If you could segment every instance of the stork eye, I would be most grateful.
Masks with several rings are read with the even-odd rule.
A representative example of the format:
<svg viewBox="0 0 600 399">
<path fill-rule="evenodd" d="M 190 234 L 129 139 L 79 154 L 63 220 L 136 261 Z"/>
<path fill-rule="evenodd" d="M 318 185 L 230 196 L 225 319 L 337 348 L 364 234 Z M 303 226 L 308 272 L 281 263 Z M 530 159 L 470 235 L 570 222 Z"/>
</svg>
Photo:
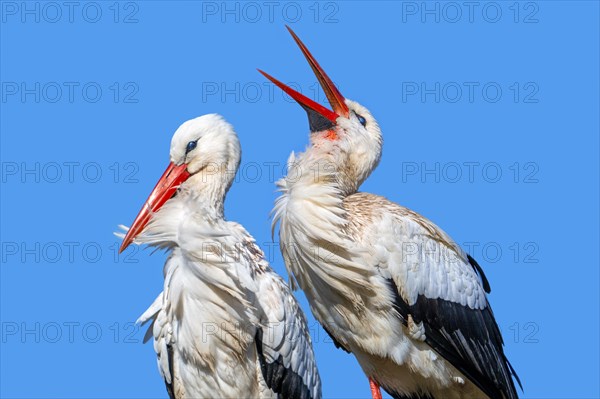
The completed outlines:
<svg viewBox="0 0 600 399">
<path fill-rule="evenodd" d="M 189 141 L 186 147 L 186 154 L 190 152 L 195 149 L 197 145 L 197 141 Z"/>
<path fill-rule="evenodd" d="M 356 114 L 357 118 L 363 127 L 366 127 L 366 123 L 367 123 L 366 119 L 361 115 L 360 114 Z"/>
</svg>

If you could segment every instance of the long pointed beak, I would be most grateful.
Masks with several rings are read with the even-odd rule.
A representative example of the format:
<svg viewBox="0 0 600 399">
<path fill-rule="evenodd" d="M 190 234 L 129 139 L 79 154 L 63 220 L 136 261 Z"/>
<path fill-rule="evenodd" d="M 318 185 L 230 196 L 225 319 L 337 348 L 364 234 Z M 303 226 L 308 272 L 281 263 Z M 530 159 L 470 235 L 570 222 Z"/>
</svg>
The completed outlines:
<svg viewBox="0 0 600 399">
<path fill-rule="evenodd" d="M 349 110 L 345 102 L 345 99 L 325 72 L 304 44 L 289 26 L 286 27 L 305 56 L 325 93 L 334 112 L 341 116 L 348 117 L 349 113 Z"/>
<path fill-rule="evenodd" d="M 307 97 L 281 82 L 267 73 L 259 69 L 258 70 L 259 72 L 289 95 L 301 105 L 308 114 L 310 130 L 313 132 L 321 131 L 330 129 L 334 126 L 339 115 Z"/>
<path fill-rule="evenodd" d="M 311 127 L 311 131 L 319 131 L 324 130 L 333 126 L 339 116 L 349 117 L 349 110 L 345 102 L 345 99 L 319 64 L 304 44 L 288 25 L 286 27 L 300 48 L 317 78 L 333 110 L 332 111 L 319 104 L 281 82 L 265 72 L 259 69 L 259 72 L 293 98 L 307 111 Z"/>
<path fill-rule="evenodd" d="M 187 164 L 177 165 L 171 162 L 159 180 L 136 217 L 132 225 L 124 238 L 119 250 L 120 253 L 125 250 L 142 231 L 149 221 L 153 213 L 157 212 L 168 200 L 174 196 L 180 184 L 189 178 L 190 174 L 187 170 Z"/>
</svg>

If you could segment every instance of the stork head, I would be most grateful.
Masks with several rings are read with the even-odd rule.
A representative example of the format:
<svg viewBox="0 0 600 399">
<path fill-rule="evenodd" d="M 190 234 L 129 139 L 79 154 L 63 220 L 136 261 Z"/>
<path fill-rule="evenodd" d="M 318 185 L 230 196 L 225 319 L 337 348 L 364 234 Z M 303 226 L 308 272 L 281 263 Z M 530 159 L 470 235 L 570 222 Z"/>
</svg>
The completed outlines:
<svg viewBox="0 0 600 399">
<path fill-rule="evenodd" d="M 240 162 L 241 152 L 239 141 L 233 127 L 218 114 L 207 114 L 185 122 L 177 129 L 171 141 L 170 162 L 167 168 L 144 204 L 127 233 L 120 248 L 120 253 L 128 247 L 150 221 L 154 214 L 159 211 L 161 207 L 179 191 L 185 191 L 210 204 L 221 211 L 225 194 L 231 185 Z"/>
<path fill-rule="evenodd" d="M 220 171 L 224 172 L 226 167 L 236 170 L 240 162 L 241 152 L 239 140 L 232 126 L 221 116 L 217 114 L 208 114 L 184 122 L 176 131 L 171 141 L 170 156 L 171 162 L 176 165 L 186 165 L 187 172 L 192 176 L 203 173 L 205 177 L 212 175 L 223 177 L 222 181 L 229 187 L 233 179 L 232 175 L 218 176 Z"/>
<path fill-rule="evenodd" d="M 328 160 L 335 165 L 346 190 L 350 192 L 356 191 L 362 182 L 369 176 L 380 160 L 382 148 L 382 138 L 381 131 L 376 121 L 368 110 L 356 102 L 345 98 L 339 91 L 303 43 L 291 29 L 287 28 L 300 48 L 316 76 L 330 104 L 332 109 L 327 108 L 300 93 L 261 70 L 258 71 L 297 101 L 308 114 L 309 125 L 311 133 L 310 138 L 311 146 L 308 150 Z"/>
</svg>

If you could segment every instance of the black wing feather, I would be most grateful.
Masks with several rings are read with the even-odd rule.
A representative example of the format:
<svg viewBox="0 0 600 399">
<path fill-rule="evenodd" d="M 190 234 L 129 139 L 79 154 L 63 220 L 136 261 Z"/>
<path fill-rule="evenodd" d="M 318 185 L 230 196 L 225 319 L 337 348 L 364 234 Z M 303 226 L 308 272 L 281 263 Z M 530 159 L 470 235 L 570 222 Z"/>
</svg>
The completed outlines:
<svg viewBox="0 0 600 399">
<path fill-rule="evenodd" d="M 487 294 L 491 292 L 491 288 L 488 280 L 484 273 L 483 269 L 481 267 L 476 261 L 476 260 L 469 255 L 467 253 L 467 258 L 469 262 L 479 276 L 480 276 L 484 290 Z"/>
<path fill-rule="evenodd" d="M 402 298 L 394 281 L 390 279 L 390 286 L 395 296 L 395 305 L 406 326 L 409 314 L 417 324 L 423 322 L 426 337 L 425 342 L 431 346 L 435 351 L 449 362 L 492 399 L 514 399 L 518 398 L 511 376 L 515 377 L 520 384 L 517 375 L 503 353 L 503 341 L 489 304 L 485 309 L 472 309 L 457 303 L 441 299 L 432 299 L 420 294 L 415 304 L 410 305 Z"/>
<path fill-rule="evenodd" d="M 173 371 L 173 349 L 172 345 L 168 344 L 167 347 L 168 360 L 168 364 L 169 372 L 171 376 L 171 383 L 168 383 L 165 379 L 165 385 L 170 399 L 175 399 L 173 383 L 174 378 Z"/>
<path fill-rule="evenodd" d="M 309 388 L 304 383 L 302 377 L 291 369 L 285 366 L 281 354 L 275 361 L 268 363 L 263 351 L 263 330 L 259 328 L 256 334 L 256 345 L 258 357 L 262 373 L 266 383 L 269 388 L 279 395 L 280 398 L 291 399 L 313 399 Z"/>
</svg>

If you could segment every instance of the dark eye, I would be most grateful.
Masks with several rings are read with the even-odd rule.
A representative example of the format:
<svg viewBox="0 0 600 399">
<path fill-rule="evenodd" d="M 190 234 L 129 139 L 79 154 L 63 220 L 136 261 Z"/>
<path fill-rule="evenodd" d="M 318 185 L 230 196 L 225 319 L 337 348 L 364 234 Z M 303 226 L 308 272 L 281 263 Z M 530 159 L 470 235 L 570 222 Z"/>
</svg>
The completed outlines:
<svg viewBox="0 0 600 399">
<path fill-rule="evenodd" d="M 367 122 L 365 118 L 361 115 L 360 114 L 356 114 L 357 118 L 364 128 L 365 126 L 366 128 L 366 122 Z"/>
<path fill-rule="evenodd" d="M 189 141 L 186 147 L 186 154 L 190 152 L 195 149 L 197 145 L 197 141 Z"/>
</svg>

